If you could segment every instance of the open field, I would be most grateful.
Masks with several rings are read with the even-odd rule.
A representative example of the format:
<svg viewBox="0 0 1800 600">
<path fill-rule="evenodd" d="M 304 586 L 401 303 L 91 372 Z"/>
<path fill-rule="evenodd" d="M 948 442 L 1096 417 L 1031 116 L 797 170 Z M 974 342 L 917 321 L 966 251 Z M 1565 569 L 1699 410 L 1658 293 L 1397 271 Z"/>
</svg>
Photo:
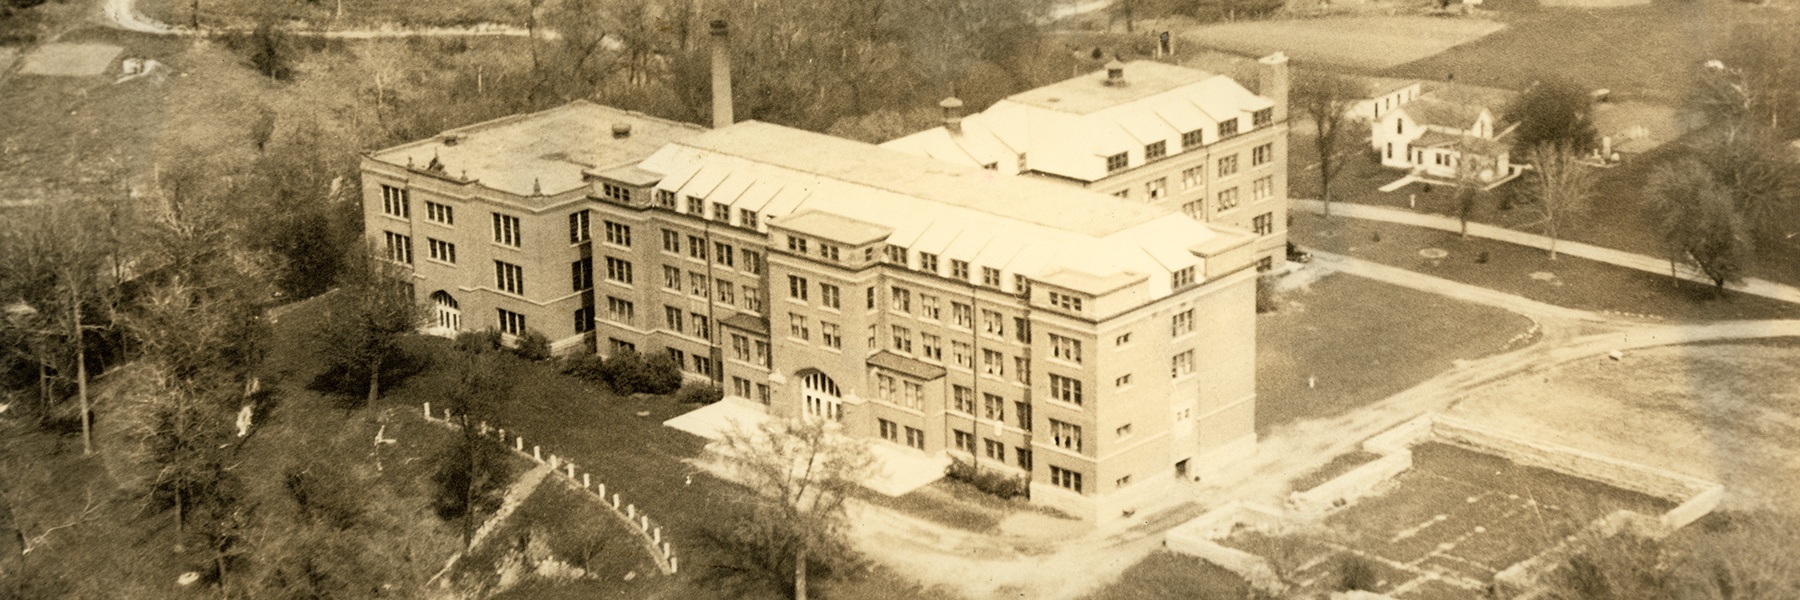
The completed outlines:
<svg viewBox="0 0 1800 600">
<path fill-rule="evenodd" d="M 1790 339 L 1754 344 L 1717 344 L 1662 347 L 1629 353 L 1620 361 L 1597 359 L 1562 365 L 1532 376 L 1513 379 L 1474 394 L 1452 407 L 1451 414 L 1509 428 L 1532 431 L 1546 441 L 1598 452 L 1723 483 L 1727 490 L 1723 510 L 1773 509 L 1800 515 L 1800 500 L 1794 499 L 1795 482 L 1800 480 L 1800 451 L 1792 443 L 1800 433 L 1800 341 Z"/>
<path fill-rule="evenodd" d="M 1371 590 L 1406 600 L 1476 600 L 1486 597 L 1483 589 L 1496 573 L 1554 546 L 1565 537 L 1583 530 L 1593 520 L 1620 509 L 1658 515 L 1672 507 L 1668 502 L 1539 468 L 1520 466 L 1504 459 L 1439 443 L 1414 446 L 1414 467 L 1396 477 L 1384 494 L 1362 500 L 1328 516 L 1323 524 L 1333 535 L 1274 538 L 1248 531 L 1235 534 L 1222 543 L 1299 566 L 1289 576 L 1310 588 L 1322 590 L 1340 589 L 1341 566 L 1351 552 L 1369 559 Z"/>
<path fill-rule="evenodd" d="M 1542 250 L 1477 238 L 1461 238 L 1457 233 L 1372 221 L 1335 217 L 1328 220 L 1317 214 L 1295 212 L 1290 232 L 1297 245 L 1348 255 L 1571 308 L 1694 321 L 1719 320 L 1800 318 L 1800 306 L 1732 291 L 1719 292 L 1710 286 L 1565 255 L 1553 260 Z M 1427 259 L 1419 253 L 1424 249 L 1438 249 L 1449 253 L 1444 259 Z"/>
<path fill-rule="evenodd" d="M 1440 80 L 1452 74 L 1460 82 L 1522 90 L 1533 81 L 1552 76 L 1568 79 L 1589 87 L 1610 89 L 1620 99 L 1648 99 L 1670 104 L 1678 104 L 1695 69 L 1729 41 L 1733 28 L 1740 23 L 1795 18 L 1795 14 L 1776 3 L 1764 5 L 1726 0 L 1658 0 L 1639 6 L 1600 9 L 1540 7 L 1535 0 L 1497 0 L 1484 3 L 1485 14 L 1506 24 L 1505 30 L 1384 71 L 1382 75 Z"/>
<path fill-rule="evenodd" d="M 1355 16 L 1235 22 L 1199 26 L 1182 32 L 1186 44 L 1258 56 L 1282 50 L 1296 61 L 1309 64 L 1330 64 L 1368 71 L 1387 69 L 1426 58 L 1497 32 L 1506 26 L 1499 22 L 1480 19 L 1423 16 Z"/>
<path fill-rule="evenodd" d="M 1329 275 L 1306 288 L 1285 293 L 1278 311 L 1258 316 L 1256 426 L 1259 433 L 1286 422 L 1335 416 L 1379 400 L 1452 368 L 1456 360 L 1473 359 L 1506 350 L 1510 341 L 1530 329 L 1530 320 L 1512 313 L 1348 275 Z M 1308 377 L 1316 378 L 1316 387 L 1308 386 Z"/>
</svg>

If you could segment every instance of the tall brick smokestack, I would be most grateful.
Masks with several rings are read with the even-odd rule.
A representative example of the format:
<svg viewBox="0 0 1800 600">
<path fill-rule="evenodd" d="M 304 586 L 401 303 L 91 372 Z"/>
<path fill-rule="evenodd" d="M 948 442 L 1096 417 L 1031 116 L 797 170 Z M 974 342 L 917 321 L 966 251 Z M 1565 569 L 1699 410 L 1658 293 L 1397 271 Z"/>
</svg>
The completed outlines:
<svg viewBox="0 0 1800 600">
<path fill-rule="evenodd" d="M 1288 117 L 1289 91 L 1290 86 L 1288 60 L 1284 53 L 1278 52 L 1258 59 L 1260 69 L 1258 85 L 1260 95 L 1273 101 L 1273 121 L 1277 123 L 1286 121 Z"/>
<path fill-rule="evenodd" d="M 725 20 L 715 20 L 710 23 L 711 44 L 712 106 L 712 127 L 716 129 L 731 125 L 734 119 L 733 112 L 731 81 L 731 63 L 729 45 L 729 26 Z"/>
</svg>

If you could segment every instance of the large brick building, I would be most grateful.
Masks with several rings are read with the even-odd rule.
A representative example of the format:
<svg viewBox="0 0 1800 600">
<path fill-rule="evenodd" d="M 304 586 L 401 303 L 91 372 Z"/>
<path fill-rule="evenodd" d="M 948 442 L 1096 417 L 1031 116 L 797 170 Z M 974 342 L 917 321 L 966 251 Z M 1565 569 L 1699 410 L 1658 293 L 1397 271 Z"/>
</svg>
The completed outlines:
<svg viewBox="0 0 1800 600">
<path fill-rule="evenodd" d="M 946 455 L 1030 478 L 1033 499 L 1085 516 L 1115 516 L 1165 496 L 1179 479 L 1199 476 L 1254 449 L 1254 269 L 1270 236 L 1197 220 L 1177 210 L 1035 177 L 1002 176 L 994 171 L 754 121 L 707 130 L 577 101 L 562 108 L 475 125 L 365 156 L 363 174 L 367 235 L 413 269 L 418 299 L 435 307 L 434 327 L 446 330 L 498 328 L 512 336 L 533 328 L 563 348 L 669 354 L 690 374 L 719 381 L 728 396 L 766 407 L 773 415 L 834 419 L 847 433 L 929 456 Z M 1142 187 L 1141 176 L 1107 172 L 1112 154 L 1092 154 L 1084 171 L 1129 187 Z M 1244 98 L 1250 148 L 1268 103 Z"/>
</svg>

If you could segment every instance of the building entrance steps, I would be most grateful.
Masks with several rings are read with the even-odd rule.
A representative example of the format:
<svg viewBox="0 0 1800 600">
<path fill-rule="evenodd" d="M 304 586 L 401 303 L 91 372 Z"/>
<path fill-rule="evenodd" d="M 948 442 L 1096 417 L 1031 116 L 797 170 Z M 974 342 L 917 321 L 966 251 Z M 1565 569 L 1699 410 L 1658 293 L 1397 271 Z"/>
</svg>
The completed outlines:
<svg viewBox="0 0 1800 600">
<path fill-rule="evenodd" d="M 866 440 L 872 461 L 871 476 L 861 483 L 865 488 L 892 497 L 904 495 L 941 479 L 950 461 L 941 453 L 930 455 L 880 440 Z M 747 399 L 728 397 L 719 402 L 705 406 L 665 421 L 664 425 L 709 440 L 720 440 L 727 431 L 735 429 L 753 429 L 776 417 L 767 413 L 761 405 Z M 708 469 L 722 474 L 720 469 Z"/>
</svg>

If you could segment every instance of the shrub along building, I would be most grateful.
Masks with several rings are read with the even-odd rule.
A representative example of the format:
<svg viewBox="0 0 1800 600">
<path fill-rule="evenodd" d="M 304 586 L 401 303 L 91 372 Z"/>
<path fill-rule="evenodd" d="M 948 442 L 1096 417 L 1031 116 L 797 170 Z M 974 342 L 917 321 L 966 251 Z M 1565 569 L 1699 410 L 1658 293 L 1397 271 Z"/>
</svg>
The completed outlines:
<svg viewBox="0 0 1800 600">
<path fill-rule="evenodd" d="M 1103 70 L 1010 96 L 982 112 L 964 117 L 960 99 L 943 100 L 945 125 L 887 142 L 882 146 L 948 162 L 1065 183 L 1159 207 L 1177 209 L 1198 220 L 1255 231 L 1259 270 L 1268 270 L 1285 259 L 1287 205 L 1287 101 L 1289 82 L 1287 58 L 1280 52 L 1258 60 L 1257 95 L 1227 76 L 1152 61 L 1112 62 Z"/>
<path fill-rule="evenodd" d="M 930 456 L 944 455 L 1028 478 L 1033 499 L 1082 515 L 1110 518 L 1168 495 L 1177 480 L 1200 476 L 1254 450 L 1254 266 L 1270 251 L 1269 236 L 1207 223 L 1166 207 L 1034 177 L 1019 177 L 766 123 L 730 123 L 727 108 L 710 131 L 577 101 L 561 108 L 479 124 L 369 155 L 363 163 L 367 234 L 396 260 L 413 266 L 416 293 L 435 308 L 434 327 L 449 331 L 497 327 L 508 336 L 541 330 L 562 350 L 667 353 L 693 377 L 718 381 L 728 397 L 766 407 L 774 415 L 835 420 L 848 433 Z M 1059 156 L 1044 147 L 1043 160 L 1140 190 L 1144 176 L 1118 174 L 1111 154 Z M 1268 100 L 1233 97 L 1251 116 L 1269 108 Z M 1280 127 L 1252 117 L 1267 132 Z"/>
</svg>

